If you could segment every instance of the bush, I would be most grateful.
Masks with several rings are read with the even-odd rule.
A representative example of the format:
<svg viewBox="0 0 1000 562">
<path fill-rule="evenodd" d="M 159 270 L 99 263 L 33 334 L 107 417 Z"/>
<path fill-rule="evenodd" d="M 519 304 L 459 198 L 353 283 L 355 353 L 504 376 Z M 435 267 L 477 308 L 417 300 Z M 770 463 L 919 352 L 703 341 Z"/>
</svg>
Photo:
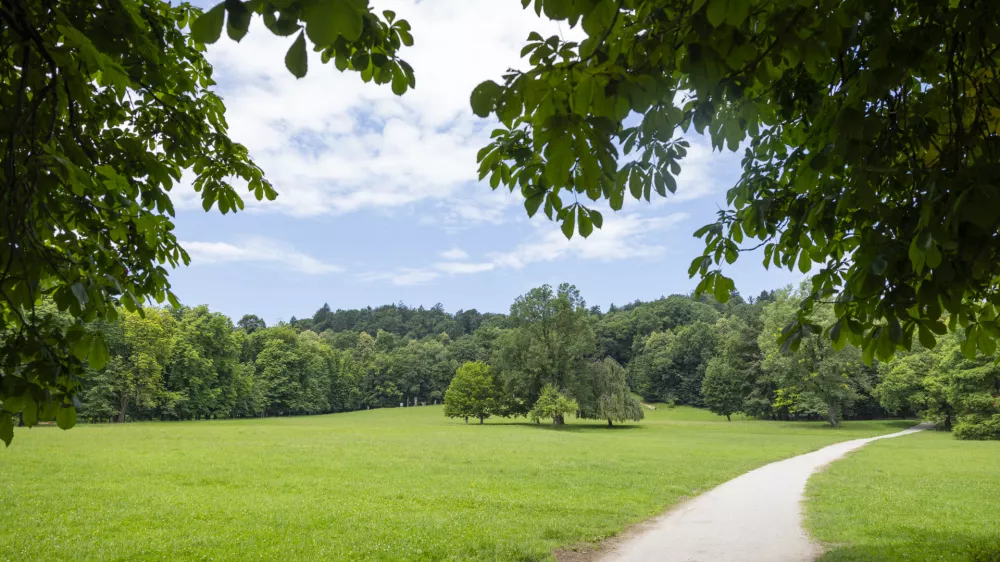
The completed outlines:
<svg viewBox="0 0 1000 562">
<path fill-rule="evenodd" d="M 960 415 L 954 429 L 954 434 L 956 438 L 964 440 L 1000 440 L 1000 414 L 995 414 L 991 416 L 979 414 Z"/>
</svg>

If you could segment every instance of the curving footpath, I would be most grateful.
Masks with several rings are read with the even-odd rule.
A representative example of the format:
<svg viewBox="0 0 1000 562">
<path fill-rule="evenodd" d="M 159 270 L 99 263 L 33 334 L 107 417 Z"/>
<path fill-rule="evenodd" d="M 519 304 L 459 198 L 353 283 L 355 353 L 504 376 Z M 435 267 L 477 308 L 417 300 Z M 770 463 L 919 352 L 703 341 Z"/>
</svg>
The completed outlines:
<svg viewBox="0 0 1000 562">
<path fill-rule="evenodd" d="M 808 478 L 819 469 L 874 440 L 897 437 L 930 428 L 931 424 L 921 424 L 900 432 L 838 443 L 813 452 L 763 466 L 727 482 L 683 504 L 652 521 L 647 530 L 617 545 L 599 559 L 603 562 L 801 562 L 812 560 L 822 553 L 821 547 L 810 539 L 802 525 L 801 507 Z"/>
</svg>

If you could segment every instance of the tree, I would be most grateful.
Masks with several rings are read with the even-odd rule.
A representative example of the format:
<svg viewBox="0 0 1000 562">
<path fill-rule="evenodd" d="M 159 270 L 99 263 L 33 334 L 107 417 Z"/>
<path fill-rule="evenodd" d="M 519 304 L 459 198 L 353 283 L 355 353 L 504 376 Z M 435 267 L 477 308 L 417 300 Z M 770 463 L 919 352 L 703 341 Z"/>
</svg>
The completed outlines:
<svg viewBox="0 0 1000 562">
<path fill-rule="evenodd" d="M 884 375 L 875 392 L 884 407 L 893 412 L 909 410 L 930 421 L 942 422 L 946 429 L 954 429 L 955 436 L 960 439 L 1000 439 L 1000 407 L 996 398 L 1000 395 L 1000 371 L 993 356 L 974 355 L 970 359 L 964 352 L 970 351 L 970 346 L 964 345 L 952 334 L 946 334 L 934 349 L 918 348 L 895 359 L 889 364 L 880 366 Z"/>
<path fill-rule="evenodd" d="M 702 393 L 705 406 L 711 411 L 720 415 L 725 415 L 730 422 L 732 414 L 743 410 L 746 393 L 746 380 L 738 370 L 734 368 L 721 357 L 714 357 L 708 363 L 702 385 Z"/>
<path fill-rule="evenodd" d="M 256 315 L 250 314 L 245 314 L 236 324 L 236 326 L 244 330 L 247 334 L 251 334 L 256 331 L 267 327 L 265 321 Z"/>
<path fill-rule="evenodd" d="M 212 69 L 204 57 L 205 44 L 219 40 L 223 26 L 234 41 L 243 38 L 254 15 L 260 15 L 266 28 L 280 37 L 297 34 L 285 58 L 287 68 L 299 78 L 306 73 L 307 41 L 340 69 L 359 72 L 363 80 L 387 84 L 399 95 L 415 85 L 412 69 L 396 55 L 401 47 L 412 43 L 408 24 L 389 11 L 377 16 L 365 2 L 282 1 L 280 11 L 273 3 L 226 0 L 205 13 L 185 2 L 175 6 L 163 0 L 121 0 L 109 3 L 92 0 L 10 0 L 0 11 L 0 44 L 7 46 L 0 60 L 0 151 L 3 155 L 0 176 L 0 323 L 6 337 L 0 344 L 0 372 L 13 380 L 0 386 L 0 401 L 31 402 L 44 420 L 59 412 L 44 405 L 52 397 L 68 411 L 80 386 L 79 376 L 89 368 L 102 369 L 109 358 L 103 336 L 85 330 L 84 323 L 97 319 L 115 320 L 118 304 L 133 312 L 149 299 L 179 305 L 169 286 L 167 268 L 190 262 L 173 233 L 173 204 L 167 193 L 188 169 L 206 211 L 215 206 L 224 214 L 245 207 L 233 182 L 246 186 L 255 199 L 275 199 L 276 193 L 243 146 L 229 139 L 222 100 L 213 92 Z M 46 322 L 33 310 L 46 297 L 76 320 L 64 329 Z M 75 419 L 75 410 L 62 415 L 63 420 Z"/>
<path fill-rule="evenodd" d="M 531 419 L 537 423 L 542 419 L 553 419 L 553 425 L 563 425 L 565 422 L 565 415 L 574 412 L 578 411 L 579 407 L 576 401 L 561 393 L 555 385 L 547 384 L 542 389 L 538 398 L 528 414 Z"/>
<path fill-rule="evenodd" d="M 804 284 L 798 293 L 789 289 L 779 292 L 776 300 L 765 305 L 762 310 L 763 328 L 758 341 L 762 354 L 761 370 L 775 378 L 779 386 L 776 392 L 775 407 L 786 408 L 793 414 L 825 416 L 830 426 L 838 426 L 846 408 L 858 399 L 858 382 L 864 370 L 860 350 L 852 346 L 846 346 L 840 349 L 834 347 L 835 343 L 816 334 L 803 338 L 797 351 L 779 343 L 783 329 L 795 316 L 803 293 L 808 292 Z M 830 306 L 815 309 L 816 316 L 833 314 Z"/>
<path fill-rule="evenodd" d="M 614 359 L 608 357 L 600 361 L 593 362 L 588 366 L 591 377 L 590 383 L 592 387 L 592 399 L 586 402 L 578 398 L 579 406 L 578 416 L 587 419 L 606 419 L 610 428 L 614 422 L 639 421 L 644 418 L 644 412 L 641 406 L 632 396 L 627 383 L 625 369 Z"/>
<path fill-rule="evenodd" d="M 482 425 L 484 420 L 494 414 L 498 399 L 499 392 L 489 366 L 481 362 L 468 362 L 459 367 L 444 396 L 444 413 L 448 418 L 463 417 L 468 424 L 468 417 L 477 417 Z"/>
<path fill-rule="evenodd" d="M 516 299 L 510 310 L 510 320 L 514 327 L 501 336 L 494 364 L 501 370 L 506 384 L 505 392 L 513 397 L 520 406 L 514 407 L 512 414 L 525 414 L 526 406 L 535 402 L 544 386 L 550 384 L 559 389 L 570 391 L 576 375 L 584 367 L 586 360 L 595 353 L 595 337 L 587 315 L 586 305 L 575 286 L 563 283 L 554 293 L 548 284 L 532 290 Z"/>
<path fill-rule="evenodd" d="M 172 316 L 165 311 L 153 308 L 147 308 L 139 312 L 126 312 L 123 317 L 125 346 L 127 351 L 116 375 L 118 379 L 118 423 L 124 422 L 131 406 L 143 409 L 152 409 L 172 398 L 168 393 L 164 383 L 164 372 L 174 348 L 176 323 Z M 113 374 L 116 366 L 112 364 Z"/>
<path fill-rule="evenodd" d="M 679 327 L 675 332 L 655 332 L 643 341 L 633 353 L 634 358 L 630 366 L 632 378 L 639 392 L 650 400 L 674 401 L 697 406 L 702 406 L 701 388 L 706 364 L 715 352 L 715 334 L 711 325 L 700 321 L 693 324 Z"/>
<path fill-rule="evenodd" d="M 794 347 L 817 330 L 811 311 L 821 301 L 836 300 L 827 336 L 859 346 L 866 362 L 886 360 L 917 337 L 931 344 L 935 334 L 958 329 L 986 355 L 993 355 L 1000 332 L 995 307 L 1000 305 L 1000 240 L 994 235 L 1000 227 L 1000 153 L 996 145 L 1000 114 L 994 70 L 1000 60 L 1000 5 L 939 0 L 882 0 L 859 2 L 632 0 L 535 0 L 535 11 L 582 28 L 584 40 L 529 35 L 524 51 L 526 69 L 507 71 L 501 83 L 486 81 L 472 91 L 471 107 L 478 116 L 495 115 L 502 124 L 478 155 L 481 176 L 522 194 L 529 217 L 541 209 L 569 235 L 587 236 L 604 221 L 585 201 L 607 200 L 613 210 L 621 210 L 627 193 L 639 200 L 673 193 L 689 145 L 680 135 L 693 129 L 710 137 L 714 149 L 744 150 L 742 173 L 717 221 L 697 231 L 707 245 L 688 271 L 702 277 L 698 289 L 726 301 L 734 283 L 722 273 L 748 247 L 764 247 L 764 264 L 811 273 L 813 289 L 805 296 L 792 328 L 780 335 Z"/>
</svg>

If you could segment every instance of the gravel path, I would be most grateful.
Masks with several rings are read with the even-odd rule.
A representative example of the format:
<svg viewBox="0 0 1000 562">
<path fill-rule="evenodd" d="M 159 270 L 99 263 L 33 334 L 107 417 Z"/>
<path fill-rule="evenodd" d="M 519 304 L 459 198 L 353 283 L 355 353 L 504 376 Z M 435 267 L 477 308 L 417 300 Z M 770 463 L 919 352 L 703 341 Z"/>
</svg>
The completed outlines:
<svg viewBox="0 0 1000 562">
<path fill-rule="evenodd" d="M 926 423 L 897 433 L 837 443 L 814 452 L 766 465 L 727 482 L 681 505 L 652 521 L 643 532 L 618 544 L 599 559 L 603 562 L 801 562 L 812 560 L 821 553 L 821 548 L 809 538 L 802 525 L 801 505 L 808 477 L 820 468 L 871 441 L 905 435 L 932 427 Z"/>
</svg>

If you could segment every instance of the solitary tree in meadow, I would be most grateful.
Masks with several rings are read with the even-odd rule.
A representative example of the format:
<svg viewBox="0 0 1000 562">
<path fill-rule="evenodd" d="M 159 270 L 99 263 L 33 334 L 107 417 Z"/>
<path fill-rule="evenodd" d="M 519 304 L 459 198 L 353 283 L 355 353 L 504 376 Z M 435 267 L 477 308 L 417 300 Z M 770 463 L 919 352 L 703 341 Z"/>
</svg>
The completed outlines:
<svg viewBox="0 0 1000 562">
<path fill-rule="evenodd" d="M 446 416 L 454 418 L 459 417 L 465 418 L 467 424 L 469 417 L 478 418 L 481 424 L 495 412 L 499 398 L 499 393 L 489 366 L 484 363 L 478 362 L 468 362 L 459 367 L 444 396 L 444 412 Z"/>
<path fill-rule="evenodd" d="M 543 388 L 537 400 L 527 415 L 537 423 L 542 419 L 553 419 L 553 425 L 563 425 L 565 422 L 565 416 L 570 413 L 577 412 L 579 409 L 577 402 L 559 391 L 556 386 L 549 384 Z"/>
<path fill-rule="evenodd" d="M 731 415 L 742 410 L 748 384 L 742 373 L 733 367 L 720 357 L 715 357 L 709 361 L 702 384 L 702 393 L 705 406 L 712 412 L 726 416 L 727 420 L 731 421 Z"/>
<path fill-rule="evenodd" d="M 593 399 L 587 403 L 580 400 L 579 417 L 587 419 L 596 419 L 607 420 L 608 426 L 612 426 L 614 422 L 639 421 L 644 418 L 644 412 L 642 407 L 632 395 L 628 386 L 625 369 L 613 359 L 609 357 L 600 361 L 596 361 L 587 367 L 590 372 L 587 382 L 592 387 Z"/>
</svg>

